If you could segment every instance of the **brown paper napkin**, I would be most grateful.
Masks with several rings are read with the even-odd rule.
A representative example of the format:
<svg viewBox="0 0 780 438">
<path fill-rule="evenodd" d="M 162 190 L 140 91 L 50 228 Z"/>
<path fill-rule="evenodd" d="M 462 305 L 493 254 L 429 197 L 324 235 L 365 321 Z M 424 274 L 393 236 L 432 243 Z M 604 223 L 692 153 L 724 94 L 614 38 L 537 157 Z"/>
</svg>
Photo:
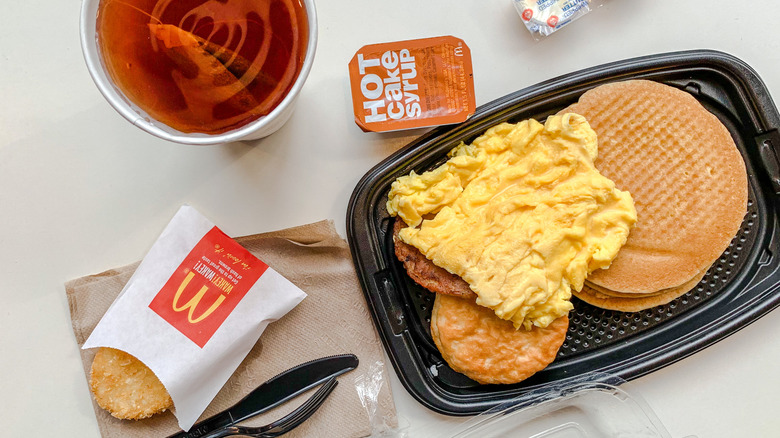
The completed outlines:
<svg viewBox="0 0 780 438">
<path fill-rule="evenodd" d="M 369 435 L 375 426 L 397 427 L 397 419 L 380 343 L 372 323 L 351 259 L 348 245 L 336 232 L 331 221 L 316 223 L 274 232 L 238 238 L 240 244 L 307 293 L 308 297 L 282 319 L 269 325 L 256 345 L 206 410 L 201 418 L 206 418 L 232 405 L 266 380 L 295 365 L 324 356 L 346 353 L 356 354 L 361 362 L 358 368 L 338 378 L 339 385 L 315 414 L 287 436 L 360 437 Z M 137 267 L 135 264 L 70 281 L 65 285 L 76 340 L 80 348 Z M 92 401 L 99 427 L 103 437 L 135 437 L 166 436 L 179 430 L 175 417 L 169 412 L 139 421 L 117 420 Z M 313 391 L 242 424 L 259 425 L 276 420 L 303 403 Z M 382 383 L 376 403 L 374 417 L 370 417 L 371 403 L 359 396 L 356 384 L 370 382 L 379 375 Z M 80 350 L 87 380 L 95 350 Z"/>
</svg>

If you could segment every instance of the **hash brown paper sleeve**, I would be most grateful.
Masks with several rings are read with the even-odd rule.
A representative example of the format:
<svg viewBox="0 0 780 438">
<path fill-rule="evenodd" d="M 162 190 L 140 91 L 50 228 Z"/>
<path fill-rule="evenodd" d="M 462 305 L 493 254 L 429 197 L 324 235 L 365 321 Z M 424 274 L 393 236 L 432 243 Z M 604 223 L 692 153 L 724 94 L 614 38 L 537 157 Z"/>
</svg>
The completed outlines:
<svg viewBox="0 0 780 438">
<path fill-rule="evenodd" d="M 304 292 L 226 235 L 193 207 L 185 205 L 181 207 L 152 246 L 120 294 L 98 323 L 82 348 L 112 347 L 130 354 L 145 364 L 167 389 L 175 407 L 173 411 L 182 429 L 189 430 L 255 344 L 268 324 L 281 318 L 305 298 Z"/>
</svg>

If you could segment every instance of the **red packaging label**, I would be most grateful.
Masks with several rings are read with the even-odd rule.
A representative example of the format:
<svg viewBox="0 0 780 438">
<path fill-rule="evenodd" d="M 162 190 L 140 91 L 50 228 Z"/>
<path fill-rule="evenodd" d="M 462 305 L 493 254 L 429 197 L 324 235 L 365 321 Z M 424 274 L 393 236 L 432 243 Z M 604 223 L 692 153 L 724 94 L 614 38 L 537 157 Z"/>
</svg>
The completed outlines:
<svg viewBox="0 0 780 438">
<path fill-rule="evenodd" d="M 216 227 L 213 227 L 195 246 L 150 303 L 148 307 L 160 316 L 201 348 L 205 345 L 268 267 L 265 263 L 258 259 Z"/>
<path fill-rule="evenodd" d="M 365 131 L 382 132 L 464 122 L 476 109 L 470 49 L 462 40 L 451 36 L 439 37 L 363 46 L 349 63 L 351 90 L 356 123 Z"/>
</svg>

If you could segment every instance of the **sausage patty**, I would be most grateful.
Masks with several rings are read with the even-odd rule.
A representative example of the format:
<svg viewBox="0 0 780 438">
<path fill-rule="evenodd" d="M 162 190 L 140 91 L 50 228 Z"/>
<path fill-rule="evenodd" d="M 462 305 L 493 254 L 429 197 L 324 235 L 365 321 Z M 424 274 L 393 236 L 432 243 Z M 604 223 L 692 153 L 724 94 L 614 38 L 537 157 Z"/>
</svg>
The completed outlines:
<svg viewBox="0 0 780 438">
<path fill-rule="evenodd" d="M 418 284 L 432 292 L 474 299 L 476 295 L 470 288 L 467 282 L 460 277 L 447 271 L 440 267 L 435 265 L 416 248 L 402 241 L 398 236 L 401 229 L 408 225 L 398 216 L 394 224 L 393 237 L 396 257 L 401 261 L 409 276 Z"/>
</svg>

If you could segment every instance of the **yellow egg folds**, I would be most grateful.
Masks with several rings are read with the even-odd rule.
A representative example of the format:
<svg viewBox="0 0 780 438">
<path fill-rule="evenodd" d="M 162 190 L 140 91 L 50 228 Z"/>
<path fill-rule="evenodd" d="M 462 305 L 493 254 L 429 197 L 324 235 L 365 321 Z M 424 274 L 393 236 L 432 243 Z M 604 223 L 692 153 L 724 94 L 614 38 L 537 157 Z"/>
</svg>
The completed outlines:
<svg viewBox="0 0 780 438">
<path fill-rule="evenodd" d="M 450 152 L 448 161 L 434 170 L 398 178 L 391 187 L 387 208 L 391 215 L 398 215 L 410 226 L 400 231 L 399 238 L 417 248 L 433 263 L 463 278 L 477 295 L 477 303 L 493 309 L 500 318 L 512 321 L 516 328 L 546 327 L 554 320 L 571 310 L 571 289 L 580 290 L 587 275 L 594 270 L 608 267 L 626 241 L 630 229 L 637 219 L 633 201 L 629 193 L 616 189 L 613 182 L 599 173 L 592 162 L 597 157 L 597 136 L 584 117 L 572 113 L 548 117 L 544 125 L 532 119 L 515 124 L 503 123 L 491 128 L 470 145 L 460 144 Z M 434 213 L 432 220 L 422 218 Z"/>
</svg>

